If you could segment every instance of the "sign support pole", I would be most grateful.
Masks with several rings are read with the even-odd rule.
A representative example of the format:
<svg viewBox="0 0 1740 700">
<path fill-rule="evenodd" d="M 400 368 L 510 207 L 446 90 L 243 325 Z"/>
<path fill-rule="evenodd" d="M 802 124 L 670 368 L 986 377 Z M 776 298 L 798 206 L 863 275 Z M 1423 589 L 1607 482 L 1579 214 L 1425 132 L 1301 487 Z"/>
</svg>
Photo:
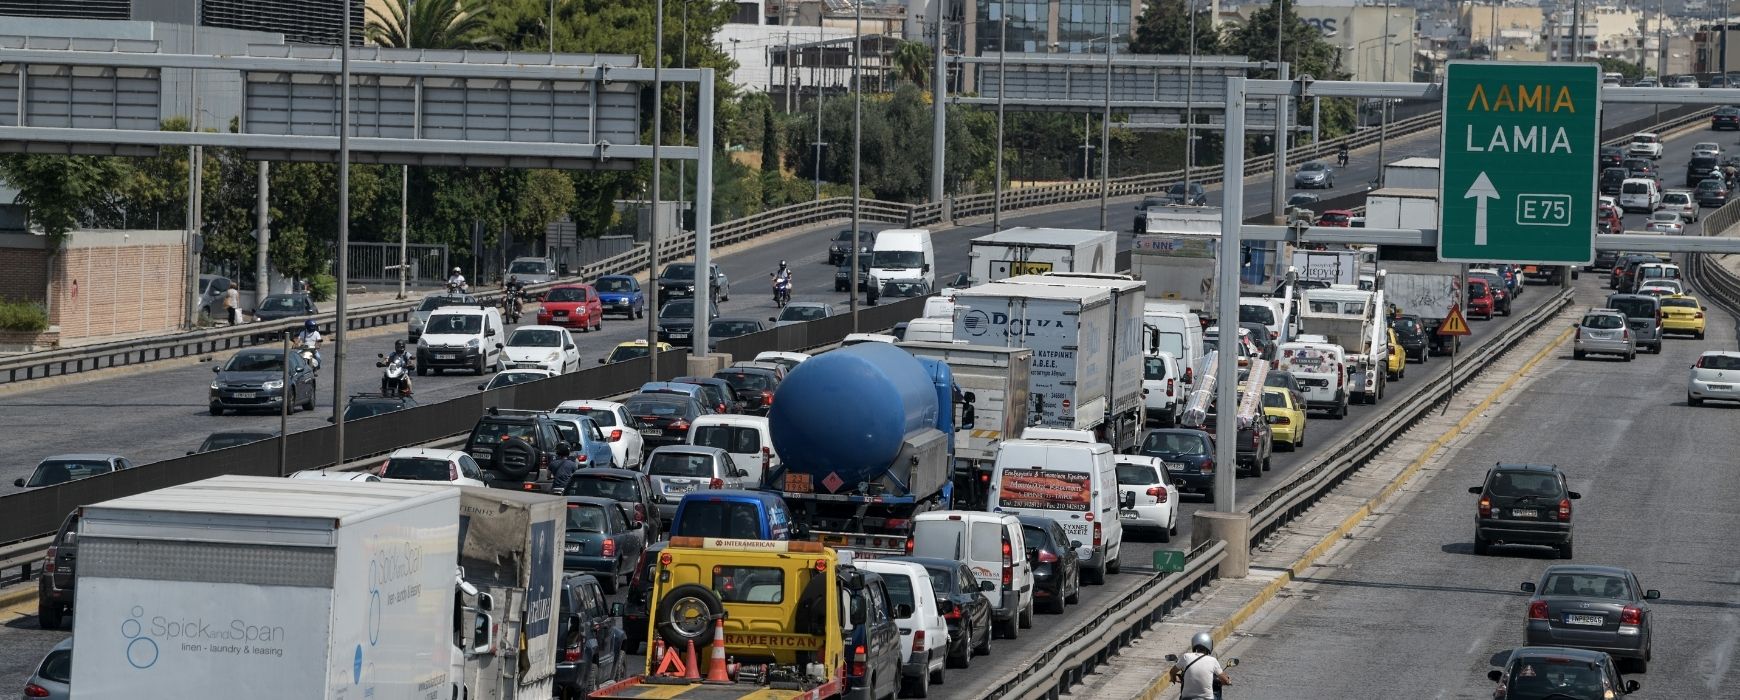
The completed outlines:
<svg viewBox="0 0 1740 700">
<path fill-rule="evenodd" d="M 1243 218 L 1244 178 L 1235 176 L 1224 178 L 1220 250 L 1218 251 L 1219 277 L 1216 288 L 1215 313 L 1219 327 L 1216 393 L 1215 461 L 1217 465 L 1213 483 L 1214 510 L 1218 512 L 1237 512 L 1235 501 L 1237 472 L 1236 447 L 1238 433 L 1237 414 L 1238 307 L 1241 227 Z M 1224 173 L 1244 173 L 1245 137 L 1246 78 L 1230 76 L 1227 80 L 1227 103 L 1223 144 Z"/>
</svg>

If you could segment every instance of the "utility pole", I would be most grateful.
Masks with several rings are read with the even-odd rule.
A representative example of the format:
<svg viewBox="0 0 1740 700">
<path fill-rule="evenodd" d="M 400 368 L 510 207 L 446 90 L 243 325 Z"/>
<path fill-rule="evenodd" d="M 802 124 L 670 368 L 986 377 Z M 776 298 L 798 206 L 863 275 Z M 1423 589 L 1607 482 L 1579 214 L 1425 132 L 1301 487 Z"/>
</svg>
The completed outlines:
<svg viewBox="0 0 1740 700">
<path fill-rule="evenodd" d="M 1111 117 L 1112 88 L 1114 73 L 1113 58 L 1114 50 L 1112 13 L 1108 10 L 1106 14 L 1106 86 L 1102 112 L 1100 158 L 1100 183 L 1099 226 L 1100 230 L 1106 230 L 1108 222 L 1109 173 L 1109 125 Z"/>
<path fill-rule="evenodd" d="M 199 282 L 201 255 L 203 167 L 203 149 L 199 146 L 189 146 L 189 190 L 186 244 L 187 276 L 187 305 L 186 328 L 197 329 L 204 301 Z M 199 114 L 200 108 L 198 71 L 190 69 L 188 74 L 189 104 L 189 133 L 199 132 Z M 197 54 L 201 20 L 202 1 L 195 0 L 190 39 L 190 53 Z"/>
<path fill-rule="evenodd" d="M 945 47 L 946 43 L 945 5 L 941 2 L 934 2 L 936 21 L 933 86 L 933 135 L 931 182 L 931 202 L 942 202 L 945 196 L 946 160 L 946 96 L 948 91 Z"/>
<path fill-rule="evenodd" d="M 856 282 L 857 275 L 861 274 L 860 262 L 861 212 L 861 117 L 862 95 L 861 67 L 863 50 L 862 17 L 862 5 L 867 0 L 856 0 L 854 4 L 855 20 L 852 79 L 854 96 L 853 117 L 852 198 L 852 242 L 848 284 L 851 290 L 849 303 L 853 332 L 859 332 L 859 295 L 863 292 Z M 874 285 L 877 281 L 866 276 L 866 283 Z"/>
<path fill-rule="evenodd" d="M 269 226 L 269 161 L 260 161 L 257 171 L 256 222 L 256 253 L 255 257 L 256 277 L 256 294 L 254 305 L 255 310 L 262 308 L 265 300 L 269 294 L 269 243 L 270 239 Z"/>
<path fill-rule="evenodd" d="M 1271 216 L 1273 225 L 1282 225 L 1286 223 L 1285 201 L 1288 142 L 1288 116 L 1291 104 L 1287 96 L 1276 97 L 1275 123 L 1272 136 L 1275 142 L 1273 174 L 1271 193 Z M 1290 63 L 1278 62 L 1277 78 L 1284 81 L 1290 80 Z"/>
<path fill-rule="evenodd" d="M 1196 56 L 1197 18 L 1198 13 L 1196 0 L 1189 0 L 1190 23 L 1189 50 L 1187 61 L 1186 84 L 1186 134 L 1184 180 L 1184 191 L 1188 202 L 1194 159 L 1195 144 L 1194 133 L 1194 84 L 1197 76 L 1194 71 L 1194 60 Z"/>
<path fill-rule="evenodd" d="M 1380 101 L 1380 136 L 1377 162 L 1378 174 L 1377 179 L 1380 189 L 1383 185 L 1385 180 L 1385 168 L 1384 155 L 1387 142 L 1387 136 L 1390 108 L 1390 98 L 1384 96 Z M 1384 6 L 1385 12 L 1384 34 L 1381 40 L 1382 46 L 1382 81 L 1389 82 L 1389 47 L 1392 36 L 1390 25 L 1390 19 L 1393 14 L 1392 5 L 1386 1 Z"/>
<path fill-rule="evenodd" d="M 341 117 L 339 128 L 337 275 L 333 350 L 331 357 L 333 396 L 333 423 L 335 430 L 335 452 L 334 465 L 345 464 L 344 416 L 346 389 L 344 382 L 344 364 L 347 344 L 348 306 L 349 185 L 349 172 L 350 160 L 349 133 L 351 125 L 349 46 L 351 39 L 351 2 L 346 0 L 343 5 L 343 40 L 339 51 L 341 62 Z M 285 400 L 289 399 L 289 387 L 285 386 Z"/>
<path fill-rule="evenodd" d="M 407 297 L 408 252 L 408 165 L 401 165 L 401 208 L 399 242 L 399 287 L 397 298 L 403 300 Z M 407 10 L 404 17 L 404 24 L 401 28 L 405 41 L 405 48 L 413 48 L 414 44 L 411 31 L 411 0 L 407 0 Z M 551 0 L 551 51 L 553 57 L 554 41 L 553 36 L 554 0 Z"/>
<path fill-rule="evenodd" d="M 1581 4 L 1581 0 L 1573 0 L 1573 4 L 1572 25 L 1570 34 L 1571 44 L 1571 61 L 1576 62 L 1580 60 L 1581 36 L 1580 22 L 1581 14 L 1580 8 Z"/>
<path fill-rule="evenodd" d="M 678 231 L 682 228 L 682 212 L 687 200 L 687 190 L 686 159 L 679 159 L 677 163 L 679 175 L 678 180 L 678 214 L 679 222 Z M 679 85 L 679 113 L 678 146 L 686 146 L 686 129 L 687 83 L 682 81 Z M 687 69 L 686 60 L 688 9 L 688 4 L 684 1 L 681 35 L 681 45 L 679 49 L 679 67 Z"/>
<path fill-rule="evenodd" d="M 812 69 L 812 85 L 817 93 L 815 101 L 815 141 L 811 144 L 815 151 L 813 172 L 814 182 L 814 199 L 818 202 L 821 198 L 821 174 L 823 166 L 823 149 L 827 144 L 822 141 L 822 115 L 824 91 L 821 81 Z M 819 35 L 816 47 L 818 66 L 822 61 L 822 57 L 824 50 L 825 33 Z"/>
<path fill-rule="evenodd" d="M 648 282 L 644 294 L 648 301 L 647 326 L 647 340 L 649 364 L 649 381 L 659 381 L 659 354 L 657 334 L 657 267 L 659 260 L 660 192 L 662 133 L 663 0 L 655 0 L 655 53 L 653 70 L 654 98 L 653 135 L 651 173 L 651 205 L 648 242 Z M 697 319 L 707 312 L 697 304 Z M 698 276 L 702 272 L 697 268 Z"/>
<path fill-rule="evenodd" d="M 993 224 L 992 231 L 1001 231 L 1000 219 L 1003 196 L 1003 160 L 1005 101 L 1005 86 L 1007 43 L 1007 13 L 1000 19 L 1000 30 L 998 68 L 998 88 L 996 118 L 996 143 Z"/>
</svg>

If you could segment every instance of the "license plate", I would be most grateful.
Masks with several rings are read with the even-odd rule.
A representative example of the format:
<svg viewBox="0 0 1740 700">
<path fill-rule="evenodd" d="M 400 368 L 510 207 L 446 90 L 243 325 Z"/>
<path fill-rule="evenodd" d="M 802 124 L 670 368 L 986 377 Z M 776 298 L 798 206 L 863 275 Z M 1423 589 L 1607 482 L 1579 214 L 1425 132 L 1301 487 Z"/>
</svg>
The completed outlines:
<svg viewBox="0 0 1740 700">
<path fill-rule="evenodd" d="M 248 399 L 255 398 L 256 394 L 252 392 L 238 392 L 233 394 L 234 398 L 244 399 Z"/>
<path fill-rule="evenodd" d="M 1538 517 L 1538 512 L 1534 510 L 1516 509 L 1512 509 L 1512 517 L 1517 518 L 1521 518 L 1534 519 Z"/>
<path fill-rule="evenodd" d="M 1120 518 L 1123 519 L 1130 520 L 1137 519 L 1138 515 L 1135 510 L 1120 510 Z"/>
<path fill-rule="evenodd" d="M 1163 467 L 1169 471 L 1180 471 L 1186 469 L 1187 465 L 1185 463 L 1177 462 L 1163 462 Z"/>
<path fill-rule="evenodd" d="M 691 483 L 680 483 L 676 484 L 667 484 L 664 490 L 668 493 L 687 493 L 693 491 L 697 485 Z"/>
<path fill-rule="evenodd" d="M 1589 626 L 1602 626 L 1605 622 L 1605 617 L 1598 615 L 1591 615 L 1569 614 L 1565 616 L 1565 623 L 1570 625 Z"/>
<path fill-rule="evenodd" d="M 689 337 L 689 333 L 670 333 L 669 336 L 674 339 L 685 339 Z"/>
<path fill-rule="evenodd" d="M 582 548 L 581 544 L 577 543 L 565 543 L 564 550 L 567 553 L 572 553 L 577 554 L 581 552 Z"/>
<path fill-rule="evenodd" d="M 1711 390 L 1720 391 L 1724 391 L 1728 390 L 1732 388 L 1732 386 L 1727 384 L 1707 384 L 1708 388 Z"/>
<path fill-rule="evenodd" d="M 663 432 L 661 429 L 644 428 L 639 431 L 643 436 L 662 436 Z"/>
<path fill-rule="evenodd" d="M 435 355 L 436 359 L 446 360 L 450 360 L 457 359 L 458 356 L 456 354 L 446 353 L 440 353 Z"/>
</svg>

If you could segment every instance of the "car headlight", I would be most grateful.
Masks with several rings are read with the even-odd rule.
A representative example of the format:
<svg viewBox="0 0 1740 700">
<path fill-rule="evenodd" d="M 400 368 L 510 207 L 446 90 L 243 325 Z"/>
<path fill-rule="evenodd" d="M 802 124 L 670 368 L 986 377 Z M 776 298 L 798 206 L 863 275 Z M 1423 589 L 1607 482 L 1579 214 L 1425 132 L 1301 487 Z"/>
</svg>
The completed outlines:
<svg viewBox="0 0 1740 700">
<path fill-rule="evenodd" d="M 220 383 L 215 380 L 210 383 L 209 389 L 216 391 L 220 389 L 221 387 Z"/>
<path fill-rule="evenodd" d="M 481 341 L 476 338 L 472 338 L 467 343 L 467 347 L 471 349 L 477 349 L 481 347 Z"/>
<path fill-rule="evenodd" d="M 425 320 L 413 316 L 409 324 L 412 329 L 422 329 L 425 325 Z"/>
<path fill-rule="evenodd" d="M 546 362 L 555 362 L 559 360 L 560 355 L 556 352 L 549 353 L 545 359 Z"/>
<path fill-rule="evenodd" d="M 283 389 L 284 385 L 283 380 L 271 380 L 263 383 L 262 388 L 263 390 L 272 391 Z"/>
<path fill-rule="evenodd" d="M 427 338 L 420 337 L 418 341 L 418 346 L 421 348 L 425 348 L 429 347 L 429 343 Z"/>
</svg>

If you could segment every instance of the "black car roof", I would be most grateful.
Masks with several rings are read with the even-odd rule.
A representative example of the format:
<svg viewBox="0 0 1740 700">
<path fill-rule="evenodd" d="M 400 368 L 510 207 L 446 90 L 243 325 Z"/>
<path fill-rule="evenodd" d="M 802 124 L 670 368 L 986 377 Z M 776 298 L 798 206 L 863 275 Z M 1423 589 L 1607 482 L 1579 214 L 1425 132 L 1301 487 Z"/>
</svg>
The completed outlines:
<svg viewBox="0 0 1740 700">
<path fill-rule="evenodd" d="M 1510 471 L 1530 471 L 1553 472 L 1559 471 L 1556 465 L 1548 464 L 1520 463 L 1511 463 L 1497 462 L 1494 468 L 1495 470 Z"/>
<path fill-rule="evenodd" d="M 1580 662 L 1597 663 L 1604 663 L 1609 661 L 1609 655 L 1605 652 L 1571 648 L 1565 647 L 1533 646 L 1529 647 L 1520 647 L 1512 650 L 1510 656 L 1506 658 L 1506 664 L 1518 656 L 1529 657 L 1554 657 L 1565 658 Z"/>
</svg>

